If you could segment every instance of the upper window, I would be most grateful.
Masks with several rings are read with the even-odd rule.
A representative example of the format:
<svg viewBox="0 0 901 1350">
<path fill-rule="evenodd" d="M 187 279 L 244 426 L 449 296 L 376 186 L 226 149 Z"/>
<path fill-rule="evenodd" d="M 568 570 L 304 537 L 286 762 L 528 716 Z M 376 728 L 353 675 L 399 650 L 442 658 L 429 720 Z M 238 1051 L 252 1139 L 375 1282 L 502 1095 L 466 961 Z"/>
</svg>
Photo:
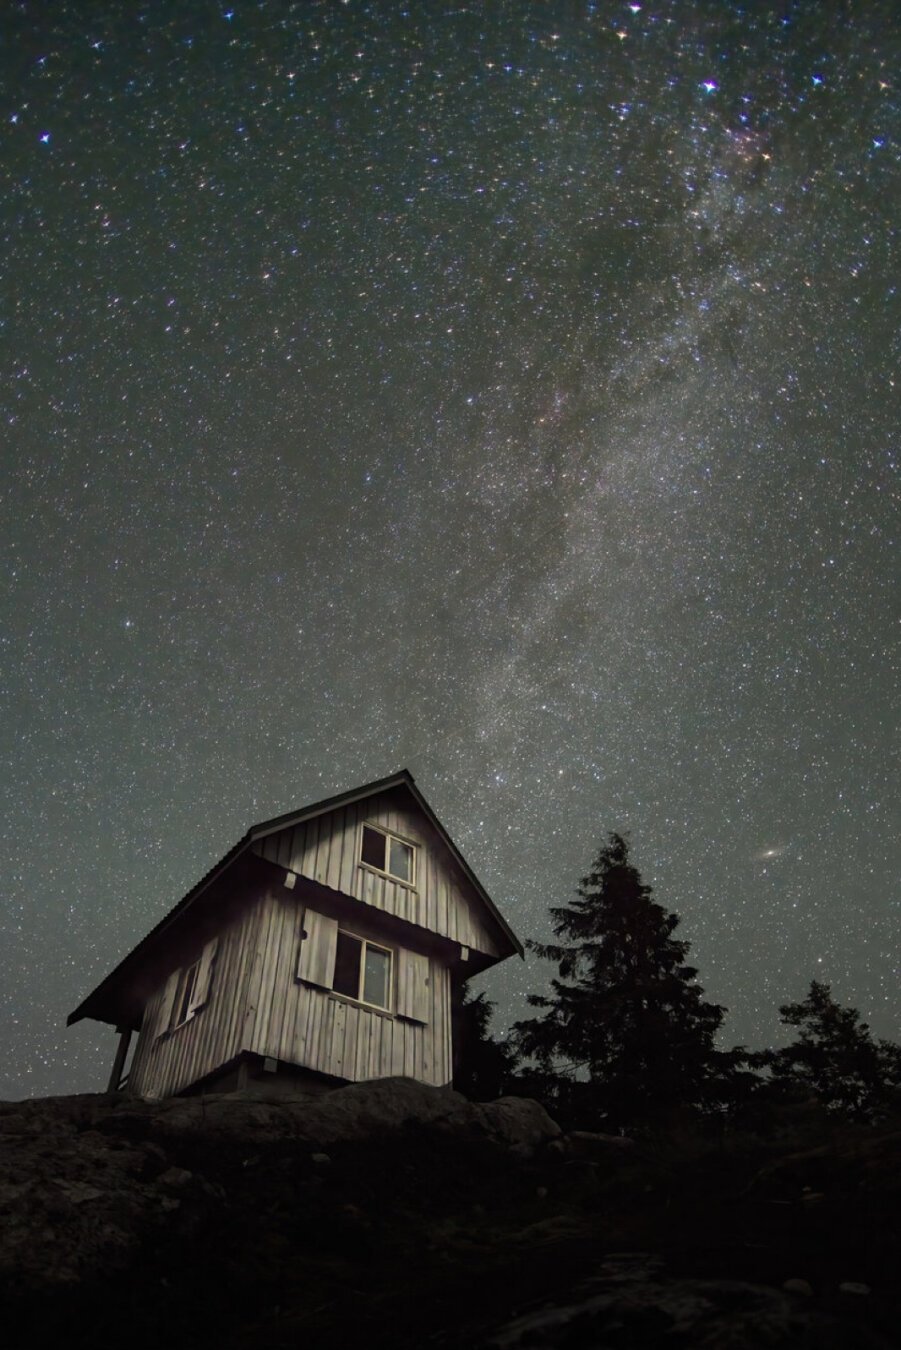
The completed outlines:
<svg viewBox="0 0 901 1350">
<path fill-rule="evenodd" d="M 389 950 L 339 929 L 337 935 L 334 974 L 331 988 L 337 993 L 384 1009 L 388 1009 L 390 992 L 391 954 Z"/>
<path fill-rule="evenodd" d="M 412 845 L 390 833 L 369 825 L 363 825 L 361 861 L 393 878 L 404 882 L 410 885 L 414 884 L 415 849 Z"/>
</svg>

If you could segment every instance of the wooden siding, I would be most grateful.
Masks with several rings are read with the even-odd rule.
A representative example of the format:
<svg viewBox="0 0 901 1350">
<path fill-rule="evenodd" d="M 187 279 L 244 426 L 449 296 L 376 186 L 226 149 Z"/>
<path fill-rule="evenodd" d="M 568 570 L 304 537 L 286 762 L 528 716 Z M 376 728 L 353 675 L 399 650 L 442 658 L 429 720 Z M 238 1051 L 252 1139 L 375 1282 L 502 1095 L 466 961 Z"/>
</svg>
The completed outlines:
<svg viewBox="0 0 901 1350">
<path fill-rule="evenodd" d="M 255 934 L 255 912 L 251 905 L 245 913 L 226 922 L 220 932 L 208 1001 L 185 1023 L 168 1034 L 160 1036 L 168 1022 L 167 1007 L 171 1013 L 171 972 L 148 1001 L 129 1076 L 129 1091 L 138 1095 L 166 1097 L 177 1093 L 230 1060 L 241 1050 L 242 1018 L 248 961 Z M 198 949 L 186 964 L 202 957 L 199 944 Z"/>
<path fill-rule="evenodd" d="M 429 963 L 428 1006 L 416 1010 L 428 1020 L 422 1023 L 368 1009 L 296 978 L 302 931 L 306 922 L 303 905 L 291 890 L 285 889 L 262 900 L 254 910 L 256 933 L 246 1004 L 242 1049 L 352 1081 L 404 1074 L 434 1085 L 446 1085 L 452 1077 L 449 970 L 435 959 L 416 954 Z M 388 943 L 395 953 L 393 980 L 395 984 L 406 963 L 398 960 L 397 943 Z M 370 924 L 371 932 L 361 933 L 376 939 L 376 924 Z"/>
<path fill-rule="evenodd" d="M 258 840 L 253 847 L 264 858 L 379 909 L 490 956 L 503 956 L 492 923 L 483 919 L 484 905 L 465 880 L 454 873 L 446 848 L 424 816 L 414 806 L 399 806 L 396 796 L 386 793 L 349 805 Z M 382 826 L 417 845 L 415 889 L 360 866 L 361 831 L 364 822 Z"/>
</svg>

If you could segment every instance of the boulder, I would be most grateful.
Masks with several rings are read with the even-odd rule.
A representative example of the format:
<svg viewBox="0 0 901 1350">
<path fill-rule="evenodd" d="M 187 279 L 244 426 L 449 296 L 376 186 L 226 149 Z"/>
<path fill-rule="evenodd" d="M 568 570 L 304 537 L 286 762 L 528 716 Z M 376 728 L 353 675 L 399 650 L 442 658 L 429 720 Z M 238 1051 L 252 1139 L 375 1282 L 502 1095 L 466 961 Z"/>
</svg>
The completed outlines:
<svg viewBox="0 0 901 1350">
<path fill-rule="evenodd" d="M 482 1341 L 483 1350 L 573 1350 L 577 1347 L 633 1347 L 702 1346 L 709 1350 L 794 1350 L 800 1346 L 830 1350 L 853 1343 L 858 1350 L 891 1350 L 881 1333 L 856 1321 L 847 1322 L 785 1291 L 759 1284 L 731 1279 L 694 1279 L 669 1277 L 655 1259 L 641 1254 L 630 1254 L 609 1261 L 584 1296 L 560 1304 L 554 1303 L 509 1322 Z"/>
<path fill-rule="evenodd" d="M 441 1140 L 463 1155 L 474 1148 L 498 1150 L 515 1160 L 531 1158 L 561 1132 L 537 1102 L 512 1098 L 474 1105 L 459 1093 L 399 1078 L 348 1085 L 321 1097 L 260 1101 L 235 1094 L 147 1101 L 104 1095 L 0 1103 L 0 1286 L 15 1290 L 65 1287 L 128 1266 L 161 1227 L 177 1221 L 185 1228 L 204 1222 L 210 1210 L 225 1203 L 221 1186 L 202 1175 L 206 1167 L 234 1155 L 244 1167 L 287 1154 L 320 1165 L 338 1150 L 413 1137 Z"/>
<path fill-rule="evenodd" d="M 491 1103 L 473 1103 L 453 1089 L 430 1086 L 408 1078 L 395 1077 L 346 1085 L 319 1097 L 245 1097 L 238 1093 L 178 1098 L 154 1102 L 132 1101 L 109 1114 L 97 1124 L 102 1132 L 132 1138 L 154 1138 L 161 1142 L 192 1137 L 231 1142 L 250 1148 L 261 1142 L 291 1141 L 317 1151 L 374 1139 L 378 1135 L 428 1131 L 473 1143 L 481 1142 L 503 1148 L 522 1158 L 530 1157 L 561 1136 L 560 1128 L 537 1102 L 521 1098 L 501 1098 Z"/>
<path fill-rule="evenodd" d="M 568 1150 L 573 1156 L 581 1158 L 601 1159 L 634 1151 L 636 1142 L 630 1137 L 580 1130 L 571 1130 L 565 1137 Z"/>
</svg>

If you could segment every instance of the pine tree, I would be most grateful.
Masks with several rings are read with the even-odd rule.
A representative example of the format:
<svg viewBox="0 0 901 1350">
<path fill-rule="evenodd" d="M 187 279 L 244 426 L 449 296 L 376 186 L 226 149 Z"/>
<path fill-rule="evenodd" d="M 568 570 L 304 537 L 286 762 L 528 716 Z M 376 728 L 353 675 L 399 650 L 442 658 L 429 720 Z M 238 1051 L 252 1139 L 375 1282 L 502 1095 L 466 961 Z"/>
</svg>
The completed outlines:
<svg viewBox="0 0 901 1350">
<path fill-rule="evenodd" d="M 551 981 L 552 995 L 529 995 L 528 1003 L 543 1012 L 513 1025 L 516 1046 L 533 1064 L 529 1086 L 543 1092 L 552 1110 L 573 1122 L 602 1127 L 636 1127 L 679 1105 L 711 1105 L 728 1097 L 727 1084 L 742 1057 L 740 1052 L 718 1053 L 713 1043 L 726 1009 L 704 1001 L 693 968 L 684 963 L 690 944 L 673 936 L 680 919 L 656 903 L 629 859 L 628 844 L 619 834 L 612 834 L 569 906 L 550 909 L 557 944 L 527 943 L 531 951 L 558 964 L 558 977 Z"/>
<path fill-rule="evenodd" d="M 805 1000 L 780 1007 L 780 1017 L 784 1024 L 800 1029 L 798 1039 L 788 1047 L 762 1055 L 777 1085 L 790 1086 L 797 1085 L 815 1094 L 827 1108 L 858 1119 L 869 1119 L 882 1113 L 901 1084 L 901 1046 L 882 1040 L 875 1042 L 857 1010 L 841 1006 L 832 998 L 830 985 L 813 980 Z"/>
</svg>

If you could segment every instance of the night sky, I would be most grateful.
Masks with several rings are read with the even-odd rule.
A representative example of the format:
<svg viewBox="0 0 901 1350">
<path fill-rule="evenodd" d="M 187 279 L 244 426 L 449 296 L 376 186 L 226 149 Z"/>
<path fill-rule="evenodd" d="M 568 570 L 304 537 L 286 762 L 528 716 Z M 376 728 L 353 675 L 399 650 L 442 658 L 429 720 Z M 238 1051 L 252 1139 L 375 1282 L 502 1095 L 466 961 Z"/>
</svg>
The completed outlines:
<svg viewBox="0 0 901 1350">
<path fill-rule="evenodd" d="M 899 254 L 899 36 L 893 3 L 367 3 L 57 3 L 6 5 L 2 61 L 3 425 L 0 999 L 0 1097 L 102 1089 L 114 1050 L 113 1030 L 86 1022 L 66 1032 L 65 1015 L 251 824 L 407 766 L 517 934 L 547 938 L 549 904 L 566 903 L 609 830 L 629 831 L 634 860 L 662 903 L 678 912 L 707 996 L 728 1005 L 725 1043 L 779 1044 L 778 1006 L 822 978 L 882 1035 L 900 1040 L 896 649 Z M 552 968 L 515 959 L 477 981 L 496 1001 L 502 1031 Z"/>
</svg>

